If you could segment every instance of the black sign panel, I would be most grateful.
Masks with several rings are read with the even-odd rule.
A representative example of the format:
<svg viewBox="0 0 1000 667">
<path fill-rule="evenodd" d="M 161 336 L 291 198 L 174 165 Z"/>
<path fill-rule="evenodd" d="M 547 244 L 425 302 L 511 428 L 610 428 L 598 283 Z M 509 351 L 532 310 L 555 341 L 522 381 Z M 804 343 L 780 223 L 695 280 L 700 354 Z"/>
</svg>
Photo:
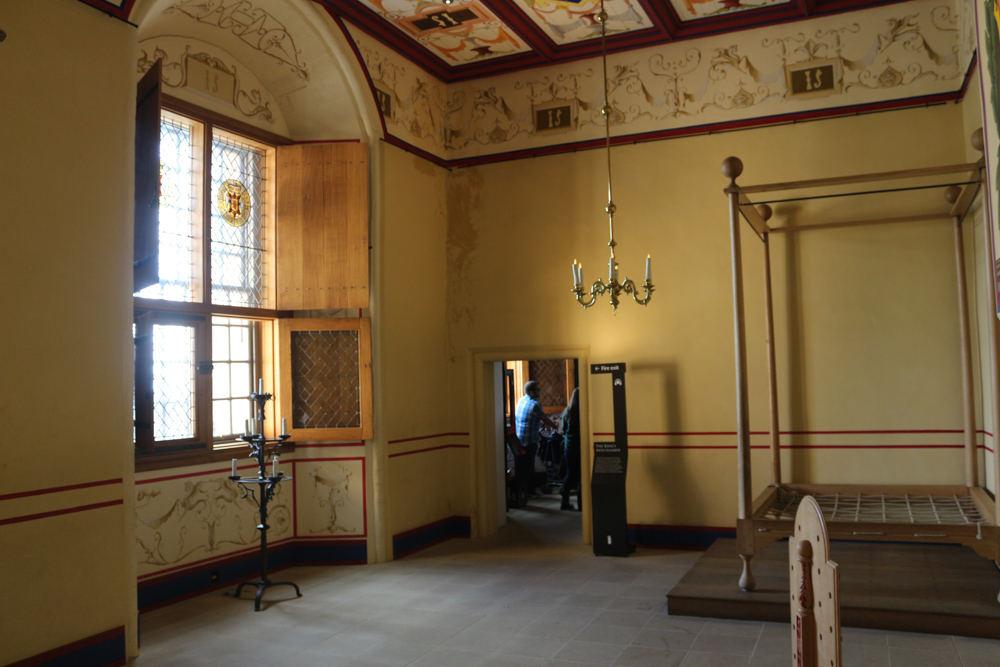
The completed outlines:
<svg viewBox="0 0 1000 667">
<path fill-rule="evenodd" d="M 834 90 L 836 85 L 834 66 L 831 63 L 792 71 L 790 73 L 791 94 L 795 95 Z"/>
<path fill-rule="evenodd" d="M 563 129 L 572 127 L 572 109 L 570 105 L 565 105 L 561 106 L 555 106 L 542 109 L 535 109 L 535 131 L 544 131 L 558 129 Z"/>
<path fill-rule="evenodd" d="M 453 11 L 444 11 L 426 15 L 424 18 L 413 21 L 412 25 L 422 31 L 426 31 L 436 29 L 445 29 L 460 26 L 463 22 L 475 20 L 479 17 L 471 10 L 467 9 Z"/>
<path fill-rule="evenodd" d="M 623 479 L 626 473 L 627 461 L 627 450 L 613 442 L 596 442 L 594 446 L 594 458 L 592 484 L 623 483 Z"/>
<path fill-rule="evenodd" d="M 378 88 L 375 88 L 376 98 L 381 112 L 384 118 L 388 119 L 392 119 L 392 98 L 389 93 Z"/>
<path fill-rule="evenodd" d="M 612 374 L 612 379 L 615 437 L 614 442 L 595 442 L 591 483 L 594 551 L 595 555 L 627 556 L 630 550 L 627 541 L 627 513 L 625 487 L 628 463 L 627 418 L 625 395 L 625 363 L 611 364 L 595 364 L 591 366 L 591 374 Z"/>
</svg>

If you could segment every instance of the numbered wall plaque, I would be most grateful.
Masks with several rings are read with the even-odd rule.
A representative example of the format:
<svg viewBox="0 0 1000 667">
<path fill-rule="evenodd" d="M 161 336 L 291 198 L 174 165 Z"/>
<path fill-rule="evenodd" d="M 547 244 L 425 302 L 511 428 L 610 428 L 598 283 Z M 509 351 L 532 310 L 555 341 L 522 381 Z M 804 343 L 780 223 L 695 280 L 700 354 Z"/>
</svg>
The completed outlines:
<svg viewBox="0 0 1000 667">
<path fill-rule="evenodd" d="M 806 62 L 785 66 L 786 75 L 787 97 L 797 99 L 808 99 L 816 97 L 822 97 L 841 92 L 842 76 L 842 62 L 838 59 L 816 59 Z"/>
<path fill-rule="evenodd" d="M 375 91 L 376 99 L 380 110 L 384 119 L 392 119 L 393 117 L 392 95 L 387 91 L 376 86 L 374 89 Z"/>
<path fill-rule="evenodd" d="M 559 100 L 533 107 L 534 133 L 546 133 L 573 130 L 577 124 L 577 105 L 575 100 Z"/>
</svg>

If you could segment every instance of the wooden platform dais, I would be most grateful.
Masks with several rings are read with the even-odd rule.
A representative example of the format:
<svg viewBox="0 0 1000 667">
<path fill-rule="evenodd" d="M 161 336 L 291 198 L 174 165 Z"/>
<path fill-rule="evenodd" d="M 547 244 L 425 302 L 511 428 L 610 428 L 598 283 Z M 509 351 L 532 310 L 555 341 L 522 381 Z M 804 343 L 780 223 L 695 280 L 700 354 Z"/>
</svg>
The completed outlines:
<svg viewBox="0 0 1000 667">
<path fill-rule="evenodd" d="M 970 548 L 954 545 L 942 545 L 833 541 L 830 556 L 839 565 L 841 626 L 1000 639 L 1000 605 L 995 597 L 1000 586 L 1000 571 L 992 562 L 977 556 Z M 786 539 L 776 542 L 754 555 L 756 591 L 742 591 L 736 582 L 742 569 L 735 538 L 715 542 L 667 596 L 669 614 L 790 623 L 788 545 Z"/>
</svg>

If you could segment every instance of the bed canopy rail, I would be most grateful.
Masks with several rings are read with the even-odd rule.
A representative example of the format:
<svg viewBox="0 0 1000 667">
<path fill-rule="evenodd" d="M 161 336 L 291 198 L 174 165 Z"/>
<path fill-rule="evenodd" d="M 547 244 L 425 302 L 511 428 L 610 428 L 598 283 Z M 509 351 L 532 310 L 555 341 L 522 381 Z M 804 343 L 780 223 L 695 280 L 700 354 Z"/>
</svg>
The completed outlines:
<svg viewBox="0 0 1000 667">
<path fill-rule="evenodd" d="M 730 156 L 722 164 L 722 172 L 730 181 L 724 191 L 729 199 L 737 402 L 738 497 L 737 546 L 744 566 L 739 585 L 745 590 L 754 590 L 755 583 L 750 564 L 753 554 L 777 539 L 791 535 L 791 518 L 781 507 L 797 506 L 797 498 L 814 494 L 826 508 L 855 504 L 858 519 L 833 512 L 827 518 L 833 538 L 959 543 L 974 548 L 979 554 L 1000 563 L 1000 552 L 997 519 L 1000 515 L 1000 492 L 993 497 L 979 485 L 974 396 L 974 374 L 962 223 L 971 209 L 984 181 L 985 158 L 970 163 L 747 186 L 736 184 L 744 169 L 740 158 Z M 965 486 L 884 486 L 793 484 L 782 479 L 770 250 L 770 235 L 875 225 L 936 221 L 950 221 L 953 227 L 957 281 L 963 398 Z M 746 329 L 740 220 L 744 219 L 761 242 L 763 251 L 765 322 L 770 431 L 771 485 L 755 500 L 752 488 Z M 933 189 L 943 189 L 950 210 L 886 217 L 779 226 L 773 225 L 771 204 L 828 198 Z M 1000 358 L 996 317 L 989 317 L 989 350 L 993 401 L 985 409 L 991 411 L 995 431 L 1000 423 Z M 996 271 L 988 271 L 988 307 L 996 314 Z M 752 200 L 750 196 L 805 190 L 804 195 L 781 199 Z M 983 224 L 986 237 L 987 266 L 994 266 L 991 224 Z M 896 181 L 903 185 L 843 192 L 843 188 Z M 1000 483 L 1000 450 L 993 457 L 993 478 Z M 934 528 L 914 526 L 934 516 L 954 519 L 934 522 Z M 982 153 L 982 130 L 973 135 L 973 146 Z M 872 517 L 878 517 L 879 527 L 871 528 Z"/>
</svg>

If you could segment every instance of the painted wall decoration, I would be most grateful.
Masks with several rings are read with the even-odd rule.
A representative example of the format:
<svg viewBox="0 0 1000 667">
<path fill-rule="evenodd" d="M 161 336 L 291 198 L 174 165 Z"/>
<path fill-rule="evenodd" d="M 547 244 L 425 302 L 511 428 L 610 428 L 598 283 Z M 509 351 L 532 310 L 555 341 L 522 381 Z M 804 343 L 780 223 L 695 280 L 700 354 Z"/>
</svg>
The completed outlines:
<svg viewBox="0 0 1000 667">
<path fill-rule="evenodd" d="M 297 486 L 297 534 L 302 537 L 324 536 L 329 537 L 364 537 L 367 532 L 364 504 L 364 459 L 357 458 L 301 462 L 296 464 Z"/>
<path fill-rule="evenodd" d="M 528 51 L 527 45 L 483 4 L 475 0 L 457 0 L 449 5 L 437 1 L 421 0 L 361 0 L 362 3 L 390 22 L 410 38 L 428 46 L 430 51 L 446 62 L 453 65 L 500 57 Z"/>
<path fill-rule="evenodd" d="M 791 0 L 670 0 L 670 3 L 681 20 L 685 21 L 762 8 L 778 5 L 788 4 Z"/>
<path fill-rule="evenodd" d="M 600 0 L 518 0 L 517 5 L 530 18 L 559 46 L 590 39 L 600 39 L 602 29 L 594 16 L 600 11 Z M 651 27 L 650 19 L 637 0 L 605 0 L 605 9 L 608 14 L 607 28 L 609 34 L 647 29 Z"/>
<path fill-rule="evenodd" d="M 136 541 L 138 569 L 140 576 L 168 566 L 175 566 L 223 555 L 259 544 L 259 534 L 256 528 L 259 518 L 256 507 L 249 498 L 244 499 L 242 491 L 222 473 L 209 475 L 166 480 L 136 485 Z M 291 484 L 280 484 L 269 507 L 269 542 L 292 536 Z"/>
<path fill-rule="evenodd" d="M 613 136 L 655 134 L 762 118 L 958 93 L 973 53 L 955 7 L 932 0 L 918 0 L 852 13 L 645 48 L 608 56 L 608 74 Z M 385 122 L 388 133 L 445 160 L 459 160 L 575 142 L 599 140 L 603 136 L 601 65 L 600 58 L 436 86 L 433 79 L 380 43 L 351 29 L 375 87 L 391 92 L 400 116 Z M 557 133 L 534 131 L 533 110 L 563 103 L 576 109 L 575 130 Z M 828 65 L 839 80 L 821 95 L 790 96 L 791 75 Z"/>
<path fill-rule="evenodd" d="M 446 113 L 447 86 L 390 49 L 386 48 L 361 30 L 348 26 L 376 94 L 380 109 L 388 107 L 393 111 L 389 115 L 382 113 L 387 132 L 420 149 L 439 157 L 444 155 L 444 133 Z"/>
<path fill-rule="evenodd" d="M 252 499 L 243 497 L 243 490 L 228 479 L 228 469 L 166 478 L 138 479 L 136 485 L 136 555 L 139 577 L 148 576 L 238 554 L 252 553 L 259 545 L 259 515 Z M 367 530 L 364 457 L 313 458 L 297 461 L 281 457 L 281 467 L 293 478 L 277 486 L 276 493 L 268 508 L 269 544 L 305 539 L 334 538 L 366 538 Z M 249 474 L 255 469 L 243 459 L 240 474 Z"/>
<path fill-rule="evenodd" d="M 255 50 L 279 61 L 306 82 L 309 78 L 308 66 L 300 60 L 300 51 L 296 48 L 294 39 L 284 24 L 267 11 L 256 6 L 249 0 L 180 0 L 166 9 L 164 13 L 185 16 L 202 23 L 230 33 Z"/>
<path fill-rule="evenodd" d="M 158 60 L 162 60 L 162 84 L 168 88 L 187 89 L 231 107 L 247 118 L 275 125 L 276 118 L 272 108 L 276 103 L 263 85 L 253 77 L 248 68 L 239 68 L 225 52 L 206 44 L 173 38 L 160 38 L 144 41 L 139 45 L 138 73 L 143 74 Z"/>
</svg>

